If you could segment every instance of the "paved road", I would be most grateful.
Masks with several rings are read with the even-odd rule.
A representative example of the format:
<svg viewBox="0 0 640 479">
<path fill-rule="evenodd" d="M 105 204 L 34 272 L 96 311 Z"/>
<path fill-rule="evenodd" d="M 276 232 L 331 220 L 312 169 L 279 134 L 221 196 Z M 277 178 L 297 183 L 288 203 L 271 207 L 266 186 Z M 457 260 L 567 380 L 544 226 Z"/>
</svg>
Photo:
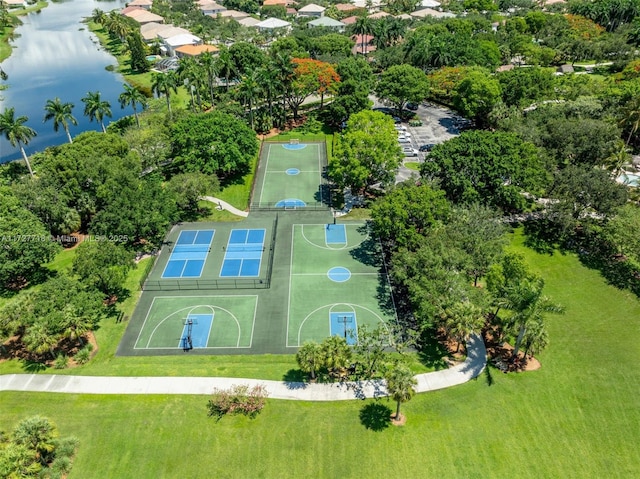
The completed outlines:
<svg viewBox="0 0 640 479">
<path fill-rule="evenodd" d="M 0 391 L 20 391 L 83 394 L 167 394 L 209 395 L 216 388 L 228 388 L 233 385 L 265 385 L 270 398 L 290 400 L 324 401 L 348 400 L 381 397 L 387 395 L 385 382 L 381 380 L 327 384 L 316 384 L 235 378 L 197 377 L 107 377 L 36 374 L 11 374 L 0 376 Z M 474 335 L 467 342 L 468 356 L 466 361 L 449 369 L 417 375 L 416 392 L 422 393 L 462 384 L 478 376 L 486 365 L 486 349 L 480 336 Z"/>
</svg>

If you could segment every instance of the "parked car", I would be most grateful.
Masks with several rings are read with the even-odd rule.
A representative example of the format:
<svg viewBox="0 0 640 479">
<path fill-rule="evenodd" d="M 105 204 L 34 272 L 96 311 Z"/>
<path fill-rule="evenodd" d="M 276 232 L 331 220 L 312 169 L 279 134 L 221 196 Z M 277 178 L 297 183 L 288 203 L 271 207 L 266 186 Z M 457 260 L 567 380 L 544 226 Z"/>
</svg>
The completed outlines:
<svg viewBox="0 0 640 479">
<path fill-rule="evenodd" d="M 398 138 L 398 142 L 402 144 L 409 144 L 411 143 L 411 139 L 409 137 L 403 136 L 399 136 Z"/>
<path fill-rule="evenodd" d="M 402 122 L 402 119 L 396 116 L 393 116 L 392 118 L 394 121 L 394 123 L 398 124 Z"/>
<path fill-rule="evenodd" d="M 398 131 L 403 131 L 403 132 L 407 131 L 407 127 L 406 127 L 402 125 L 397 125 L 397 124 L 393 127 Z"/>
<path fill-rule="evenodd" d="M 431 151 L 435 144 L 424 144 L 419 147 L 419 151 L 422 152 L 427 152 Z"/>
<path fill-rule="evenodd" d="M 406 108 L 413 111 L 419 110 L 418 109 L 419 106 L 417 104 L 410 102 L 409 101 L 406 105 Z"/>
<path fill-rule="evenodd" d="M 403 146 L 402 151 L 405 157 L 417 157 L 418 155 L 418 150 L 415 149 L 410 147 L 404 147 Z"/>
<path fill-rule="evenodd" d="M 400 130 L 402 131 L 397 131 L 398 135 L 401 136 L 409 137 L 409 139 L 412 135 L 408 132 L 405 130 Z"/>
</svg>

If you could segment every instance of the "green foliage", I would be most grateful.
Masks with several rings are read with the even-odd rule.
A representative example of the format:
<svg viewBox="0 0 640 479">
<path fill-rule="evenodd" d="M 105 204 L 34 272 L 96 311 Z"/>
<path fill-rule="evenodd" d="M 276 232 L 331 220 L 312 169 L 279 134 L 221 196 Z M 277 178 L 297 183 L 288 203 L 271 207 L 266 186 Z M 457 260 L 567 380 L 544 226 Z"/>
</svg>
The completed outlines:
<svg viewBox="0 0 640 479">
<path fill-rule="evenodd" d="M 21 293 L 6 304 L 1 310 L 5 325 L 5 329 L 24 332 L 19 338 L 27 350 L 41 356 L 48 354 L 55 359 L 54 352 L 61 340 L 67 338 L 73 341 L 82 341 L 82 337 L 89 331 L 94 330 L 105 314 L 102 294 L 92 290 L 86 290 L 80 283 L 65 276 L 58 276 L 45 282 L 36 290 Z"/>
<path fill-rule="evenodd" d="M 0 291 L 7 289 L 19 289 L 29 282 L 37 279 L 43 271 L 41 265 L 51 260 L 59 248 L 57 244 L 51 241 L 49 233 L 35 215 L 20 205 L 19 201 L 8 188 L 0 188 Z"/>
<path fill-rule="evenodd" d="M 552 70 L 534 67 L 532 68 L 516 68 L 511 70 L 498 73 L 496 76 L 501 85 L 502 97 L 503 102 L 508 106 L 528 106 L 536 101 L 552 98 L 553 93 L 554 79 Z"/>
<path fill-rule="evenodd" d="M 347 129 L 339 138 L 334 151 L 333 160 L 329 165 L 328 172 L 331 179 L 341 188 L 350 187 L 353 193 L 359 193 L 377 183 L 381 183 L 384 188 L 392 183 L 403 156 L 397 141 L 397 135 L 390 117 L 379 112 L 369 111 L 362 111 L 351 116 L 347 123 Z"/>
<path fill-rule="evenodd" d="M 385 376 L 387 391 L 392 399 L 397 402 L 397 407 L 395 416 L 396 420 L 400 420 L 400 407 L 401 403 L 409 402 L 416 392 L 414 388 L 417 384 L 417 380 L 413 376 L 413 374 L 407 366 L 401 363 L 399 363 L 390 369 Z"/>
<path fill-rule="evenodd" d="M 526 192 L 536 194 L 546 182 L 546 175 L 537 150 L 531 143 L 523 142 L 518 136 L 509 133 L 480 131 L 468 131 L 457 137 L 435 147 L 430 154 L 430 161 L 424 163 L 421 172 L 424 178 L 437 179 L 449 199 L 455 203 L 479 203 L 508 211 L 522 211 L 528 202 L 521 193 Z"/>
<path fill-rule="evenodd" d="M 223 176 L 240 172 L 245 172 L 258 151 L 258 142 L 253 131 L 242 121 L 223 113 L 214 112 L 198 115 L 188 115 L 178 120 L 171 128 L 171 138 L 173 150 L 174 162 L 171 167 L 174 171 L 183 173 L 199 171 L 205 174 Z"/>
<path fill-rule="evenodd" d="M 197 215 L 199 208 L 198 203 L 201 196 L 216 194 L 220 189 L 219 181 L 216 176 L 204 174 L 197 172 L 174 175 L 167 184 L 168 189 L 173 193 L 182 219 L 194 219 Z"/>
<path fill-rule="evenodd" d="M 108 297 L 121 294 L 129 271 L 135 266 L 133 253 L 126 250 L 124 246 L 118 243 L 111 238 L 105 238 L 101 241 L 86 241 L 79 245 L 73 261 L 73 272 L 83 283 L 96 289 Z"/>
<path fill-rule="evenodd" d="M 494 77 L 479 71 L 471 71 L 460 83 L 457 87 L 453 99 L 453 105 L 465 117 L 475 119 L 478 124 L 486 124 L 488 120 L 488 116 L 495 105 L 501 98 L 501 91 L 500 84 Z"/>
<path fill-rule="evenodd" d="M 403 247 L 413 250 L 419 246 L 422 237 L 428 233 L 430 229 L 435 228 L 448 220 L 450 213 L 450 207 L 442 190 L 435 190 L 426 185 L 401 185 L 374 202 L 371 211 L 373 233 L 384 242 L 390 250 L 395 250 Z"/>
<path fill-rule="evenodd" d="M 390 103 L 401 112 L 407 102 L 419 103 L 425 99 L 429 93 L 429 82 L 424 72 L 408 64 L 404 64 L 390 67 L 381 74 L 375 89 L 376 95 L 382 100 Z"/>
<path fill-rule="evenodd" d="M 268 393 L 264 385 L 257 385 L 250 388 L 245 385 L 233 385 L 229 390 L 215 389 L 207 405 L 208 411 L 208 415 L 215 417 L 218 421 L 225 415 L 229 414 L 233 415 L 238 414 L 242 414 L 253 419 L 260 413 L 266 404 Z"/>
<path fill-rule="evenodd" d="M 77 446 L 77 438 L 58 438 L 58 432 L 56 426 L 48 419 L 38 416 L 34 416 L 23 420 L 17 425 L 9 437 L 3 438 L 0 434 L 0 477 L 9 479 L 16 478 L 60 477 L 71 470 L 71 458 L 74 454 Z"/>
<path fill-rule="evenodd" d="M 66 369 L 68 365 L 68 357 L 63 353 L 58 353 L 55 360 L 53 364 L 54 369 L 59 369 L 57 370 Z"/>
<path fill-rule="evenodd" d="M 312 341 L 306 341 L 300 348 L 296 354 L 296 360 L 301 370 L 304 372 L 310 373 L 311 379 L 315 379 L 318 371 L 324 367 L 324 354 L 321 345 Z"/>
<path fill-rule="evenodd" d="M 139 32 L 133 30 L 127 37 L 127 42 L 130 53 L 130 66 L 132 71 L 139 73 L 147 72 L 150 68 L 149 62 L 146 59 L 146 53 L 142 37 Z"/>
<path fill-rule="evenodd" d="M 116 241 L 141 249 L 151 249 L 161 244 L 168 228 L 177 219 L 177 207 L 174 196 L 162 185 L 162 178 L 156 175 L 148 175 L 142 178 L 134 177 L 128 172 L 121 172 L 120 177 L 111 178 L 108 182 L 101 186 L 100 192 L 101 207 L 92 220 L 89 231 L 92 234 L 104 237 L 108 240 Z"/>
<path fill-rule="evenodd" d="M 628 204 L 618 210 L 616 215 L 608 221 L 604 229 L 604 235 L 615 247 L 619 253 L 627 257 L 640 266 L 640 208 L 632 204 Z"/>
<path fill-rule="evenodd" d="M 93 347 L 90 342 L 88 343 L 75 354 L 74 359 L 80 365 L 88 363 L 91 358 L 91 354 Z"/>
</svg>

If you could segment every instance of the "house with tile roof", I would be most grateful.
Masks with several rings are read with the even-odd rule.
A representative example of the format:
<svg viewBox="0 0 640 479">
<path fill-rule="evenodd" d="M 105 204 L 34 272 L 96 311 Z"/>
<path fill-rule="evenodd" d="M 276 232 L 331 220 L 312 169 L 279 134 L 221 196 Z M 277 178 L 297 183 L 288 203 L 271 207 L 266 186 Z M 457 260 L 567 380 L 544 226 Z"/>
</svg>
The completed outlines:
<svg viewBox="0 0 640 479">
<path fill-rule="evenodd" d="M 152 0 L 134 0 L 130 2 L 129 1 L 128 6 L 138 7 L 144 9 L 148 11 L 151 9 L 153 3 Z"/>
<path fill-rule="evenodd" d="M 338 32 L 343 32 L 347 26 L 345 24 L 339 21 L 329 17 L 323 16 L 307 23 L 308 28 L 321 27 L 328 28 L 334 30 Z"/>
<path fill-rule="evenodd" d="M 134 20 L 141 25 L 154 22 L 157 23 L 164 23 L 164 18 L 160 16 L 141 8 L 136 8 L 133 10 L 122 14 Z"/>
<path fill-rule="evenodd" d="M 188 44 L 175 48 L 175 53 L 178 58 L 189 57 L 196 57 L 203 54 L 203 53 L 208 52 L 215 55 L 219 52 L 219 48 L 213 45 L 204 44 L 196 45 Z"/>
</svg>

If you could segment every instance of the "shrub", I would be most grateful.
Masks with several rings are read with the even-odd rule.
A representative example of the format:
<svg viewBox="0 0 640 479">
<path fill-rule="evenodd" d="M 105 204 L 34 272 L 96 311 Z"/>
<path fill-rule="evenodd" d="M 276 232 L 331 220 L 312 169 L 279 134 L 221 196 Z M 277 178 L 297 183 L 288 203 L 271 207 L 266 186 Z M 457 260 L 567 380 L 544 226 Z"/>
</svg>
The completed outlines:
<svg viewBox="0 0 640 479">
<path fill-rule="evenodd" d="M 268 394 L 264 385 L 257 385 L 251 388 L 245 385 L 234 385 L 227 389 L 215 389 L 211 398 L 208 403 L 208 415 L 215 417 L 219 420 L 226 414 L 242 414 L 254 418 L 259 414 L 265 405 Z"/>
<path fill-rule="evenodd" d="M 65 354 L 61 353 L 59 354 L 58 354 L 55 360 L 53 365 L 54 369 L 64 369 L 67 367 L 68 363 L 68 358 Z"/>
<path fill-rule="evenodd" d="M 78 351 L 74 357 L 75 361 L 79 364 L 84 364 L 88 362 L 90 360 L 92 348 L 93 348 L 91 344 L 89 342 L 87 345 Z"/>
</svg>

